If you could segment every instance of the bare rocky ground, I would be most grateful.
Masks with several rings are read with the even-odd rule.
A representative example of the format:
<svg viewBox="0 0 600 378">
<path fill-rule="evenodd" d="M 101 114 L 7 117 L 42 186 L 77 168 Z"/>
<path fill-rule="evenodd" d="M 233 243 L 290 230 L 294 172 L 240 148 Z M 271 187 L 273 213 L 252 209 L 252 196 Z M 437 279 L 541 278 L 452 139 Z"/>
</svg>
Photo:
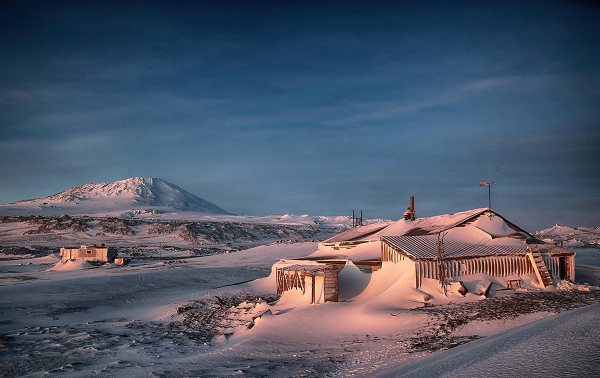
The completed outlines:
<svg viewBox="0 0 600 378">
<path fill-rule="evenodd" d="M 247 292 L 214 296 L 190 302 L 177 308 L 176 313 L 169 322 L 147 322 L 133 321 L 123 318 L 56 326 L 33 326 L 0 335 L 0 375 L 5 377 L 58 375 L 73 376 L 146 376 L 169 377 L 198 376 L 228 376 L 242 374 L 253 377 L 266 376 L 363 376 L 384 368 L 387 360 L 408 359 L 451 348 L 481 337 L 479 336 L 454 336 L 453 331 L 469 322 L 504 319 L 510 320 L 524 314 L 543 312 L 557 313 L 600 302 L 600 290 L 578 291 L 567 291 L 518 293 L 476 302 L 418 308 L 411 311 L 427 314 L 430 320 L 412 335 L 391 335 L 387 337 L 375 337 L 368 335 L 355 335 L 350 339 L 340 339 L 333 343 L 316 340 L 310 344 L 272 343 L 257 344 L 256 349 L 243 355 L 233 348 L 221 348 L 222 343 L 237 329 L 252 327 L 254 319 L 275 298 Z M 46 316 L 56 319 L 83 313 L 89 308 L 78 306 L 48 310 Z"/>
<path fill-rule="evenodd" d="M 485 321 L 516 318 L 521 315 L 542 312 L 559 313 L 565 311 L 600 302 L 600 290 L 581 291 L 577 290 L 566 291 L 516 293 L 505 297 L 492 298 L 477 302 L 454 304 L 444 306 L 419 308 L 414 310 L 428 314 L 432 319 L 429 329 L 425 329 L 417 336 L 407 341 L 407 348 L 416 351 L 436 351 L 445 350 L 479 338 L 482 336 L 454 336 L 452 332 L 461 326 L 473 321 Z"/>
<path fill-rule="evenodd" d="M 58 217 L 46 216 L 0 216 L 0 260 L 6 260 L 45 256 L 59 251 L 61 247 L 67 245 L 76 246 L 91 242 L 102 242 L 117 251 L 119 256 L 139 259 L 158 257 L 162 254 L 179 257 L 201 256 L 238 251 L 265 244 L 281 242 L 293 243 L 325 240 L 341 231 L 338 227 L 299 224 L 293 225 L 211 221 L 190 221 L 139 219 L 126 219 L 110 217 L 82 217 L 63 215 Z"/>
</svg>

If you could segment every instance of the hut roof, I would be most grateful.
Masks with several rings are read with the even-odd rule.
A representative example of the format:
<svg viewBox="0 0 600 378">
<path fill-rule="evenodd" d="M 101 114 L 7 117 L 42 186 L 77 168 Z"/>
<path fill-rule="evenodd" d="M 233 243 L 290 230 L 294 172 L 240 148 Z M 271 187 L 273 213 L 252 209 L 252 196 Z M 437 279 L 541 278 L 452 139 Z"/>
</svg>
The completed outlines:
<svg viewBox="0 0 600 378">
<path fill-rule="evenodd" d="M 331 238 L 324 241 L 324 243 L 331 243 L 347 241 L 352 241 L 369 239 L 369 237 L 387 227 L 392 223 L 388 222 L 384 222 L 382 223 L 378 223 L 367 225 L 361 225 L 348 230 L 341 233 Z"/>
<path fill-rule="evenodd" d="M 550 244 L 545 245 L 541 244 L 535 244 L 531 245 L 524 243 L 515 244 L 515 243 L 506 244 L 488 243 L 477 244 L 450 240 L 443 243 L 443 250 L 445 259 L 458 259 L 482 257 L 514 255 L 522 255 L 526 254 L 528 248 L 537 249 L 546 254 L 553 255 L 566 255 L 575 254 L 572 251 Z M 437 245 L 435 237 L 427 235 L 428 236 L 383 236 L 382 241 L 399 250 L 412 259 L 435 259 L 437 256 Z"/>
<path fill-rule="evenodd" d="M 417 236 L 434 235 L 450 229 L 467 225 L 472 224 L 489 234 L 493 238 L 497 237 L 518 236 L 528 238 L 534 238 L 531 234 L 512 223 L 494 211 L 487 208 L 480 208 L 467 211 L 424 218 L 420 218 L 413 221 L 402 219 L 383 229 L 374 236 Z M 479 218 L 484 214 L 489 216 L 490 224 L 482 225 Z M 497 220 L 493 221 L 494 216 Z"/>
<path fill-rule="evenodd" d="M 323 242 L 324 243 L 353 242 L 371 240 L 378 240 L 383 236 L 421 236 L 434 235 L 449 230 L 468 226 L 472 226 L 486 233 L 491 239 L 508 237 L 531 241 L 535 239 L 531 234 L 519 227 L 491 209 L 485 207 L 466 211 L 412 220 L 401 219 L 391 223 L 380 223 L 363 226 L 359 226 L 343 232 Z"/>
</svg>

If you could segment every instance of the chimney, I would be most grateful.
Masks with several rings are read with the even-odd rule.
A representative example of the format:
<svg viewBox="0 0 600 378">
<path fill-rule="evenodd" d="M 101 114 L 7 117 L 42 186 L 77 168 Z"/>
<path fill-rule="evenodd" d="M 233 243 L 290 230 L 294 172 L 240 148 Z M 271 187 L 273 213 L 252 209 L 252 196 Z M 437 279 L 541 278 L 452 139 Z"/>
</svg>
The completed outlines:
<svg viewBox="0 0 600 378">
<path fill-rule="evenodd" d="M 414 206 L 414 198 L 415 197 L 411 196 L 410 207 L 408 207 L 406 211 L 404 213 L 403 218 L 406 220 L 411 220 L 411 221 L 415 220 L 415 218 L 414 213 L 415 215 Z"/>
</svg>

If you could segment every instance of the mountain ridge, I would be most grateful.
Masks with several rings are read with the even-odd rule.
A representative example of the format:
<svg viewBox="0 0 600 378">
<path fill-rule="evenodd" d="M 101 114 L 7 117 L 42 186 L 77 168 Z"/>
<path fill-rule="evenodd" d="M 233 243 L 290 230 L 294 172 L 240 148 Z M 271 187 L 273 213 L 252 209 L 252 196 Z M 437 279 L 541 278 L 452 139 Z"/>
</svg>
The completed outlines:
<svg viewBox="0 0 600 378">
<path fill-rule="evenodd" d="M 71 188 L 50 196 L 39 198 L 19 201 L 4 205 L 1 207 L 20 206 L 46 208 L 56 208 L 61 206 L 85 208 L 89 206 L 93 209 L 118 211 L 141 210 L 153 211 L 146 207 L 178 210 L 199 212 L 213 214 L 230 215 L 230 213 L 215 204 L 196 196 L 173 184 L 159 178 L 150 178 L 134 177 L 125 180 L 101 183 L 90 183 Z"/>
</svg>

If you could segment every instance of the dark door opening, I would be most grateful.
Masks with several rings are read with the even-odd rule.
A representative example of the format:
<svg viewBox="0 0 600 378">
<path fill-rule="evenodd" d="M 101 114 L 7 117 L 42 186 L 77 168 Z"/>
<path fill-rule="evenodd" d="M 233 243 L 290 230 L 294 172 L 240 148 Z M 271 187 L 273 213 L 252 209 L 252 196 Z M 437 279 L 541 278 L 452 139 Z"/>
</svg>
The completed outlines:
<svg viewBox="0 0 600 378">
<path fill-rule="evenodd" d="M 567 268 L 567 262 L 566 257 L 559 257 L 559 264 L 558 268 L 559 272 L 559 278 L 562 280 L 568 279 Z"/>
</svg>

